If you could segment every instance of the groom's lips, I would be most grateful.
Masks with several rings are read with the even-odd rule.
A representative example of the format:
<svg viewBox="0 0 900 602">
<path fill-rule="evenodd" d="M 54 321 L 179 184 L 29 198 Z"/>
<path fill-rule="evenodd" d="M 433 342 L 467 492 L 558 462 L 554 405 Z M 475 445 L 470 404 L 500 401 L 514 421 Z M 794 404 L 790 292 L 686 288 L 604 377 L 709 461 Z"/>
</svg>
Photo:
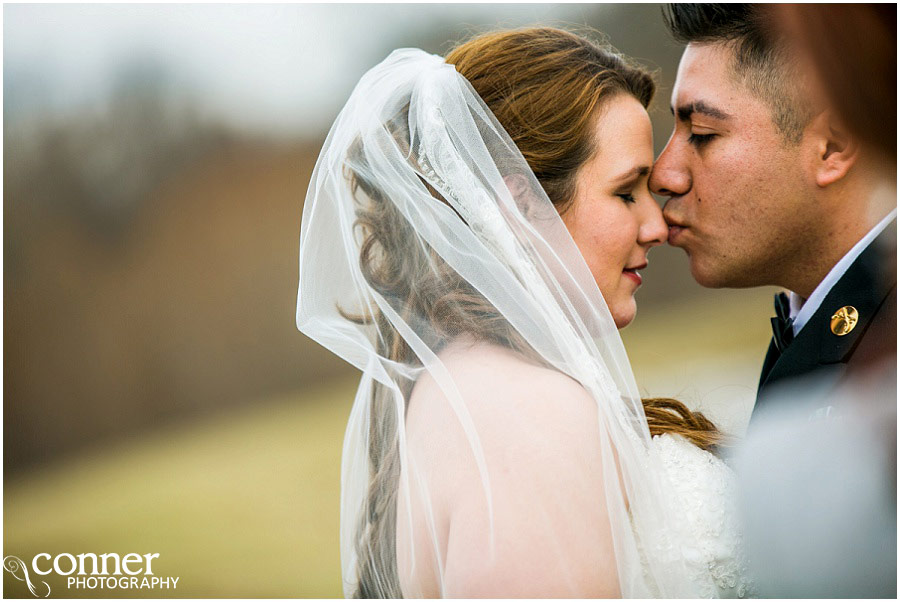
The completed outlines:
<svg viewBox="0 0 900 602">
<path fill-rule="evenodd" d="M 677 241 L 688 227 L 684 224 L 678 221 L 675 214 L 678 208 L 675 203 L 680 197 L 675 196 L 670 198 L 666 203 L 663 209 L 663 217 L 668 226 L 668 234 L 667 241 L 669 245 L 677 246 Z"/>
<path fill-rule="evenodd" d="M 673 246 L 677 246 L 678 239 L 682 236 L 687 227 L 679 224 L 671 224 L 668 229 L 668 244 Z"/>
</svg>

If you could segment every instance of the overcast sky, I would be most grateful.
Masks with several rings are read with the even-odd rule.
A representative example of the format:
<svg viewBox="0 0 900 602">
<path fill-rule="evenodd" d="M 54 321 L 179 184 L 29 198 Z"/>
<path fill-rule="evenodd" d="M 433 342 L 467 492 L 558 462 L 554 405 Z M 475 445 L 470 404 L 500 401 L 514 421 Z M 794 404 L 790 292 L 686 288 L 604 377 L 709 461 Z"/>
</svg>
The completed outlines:
<svg viewBox="0 0 900 602">
<path fill-rule="evenodd" d="M 4 114 L 8 122 L 24 115 L 50 111 L 58 113 L 101 107 L 101 101 L 108 96 L 116 74 L 130 64 L 154 64 L 174 89 L 191 92 L 206 112 L 243 127 L 288 135 L 317 134 L 326 129 L 361 74 L 384 56 L 386 48 L 409 45 L 424 30 L 437 24 L 458 26 L 491 24 L 513 26 L 552 21 L 581 22 L 580 16 L 590 5 L 509 4 L 353 5 L 292 4 L 252 5 L 143 5 L 109 4 L 86 5 L 6 4 L 4 10 Z"/>
</svg>

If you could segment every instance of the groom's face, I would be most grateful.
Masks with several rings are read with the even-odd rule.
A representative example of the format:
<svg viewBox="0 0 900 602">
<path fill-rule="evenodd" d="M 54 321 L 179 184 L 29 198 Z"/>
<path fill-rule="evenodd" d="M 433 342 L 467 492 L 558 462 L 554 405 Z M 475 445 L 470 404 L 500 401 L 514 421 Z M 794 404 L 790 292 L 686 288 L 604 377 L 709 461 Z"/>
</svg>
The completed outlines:
<svg viewBox="0 0 900 602">
<path fill-rule="evenodd" d="M 689 44 L 682 57 L 671 101 L 675 122 L 673 134 L 654 166 L 650 181 L 651 190 L 669 198 L 664 207 L 664 216 L 669 226 L 668 243 L 686 250 L 694 278 L 702 285 L 710 287 L 746 287 L 777 283 L 777 275 L 792 255 L 791 249 L 802 240 L 805 219 L 809 218 L 808 196 L 804 192 L 800 146 L 786 141 L 774 123 L 770 105 L 750 92 L 732 73 L 732 49 L 722 44 Z"/>
</svg>

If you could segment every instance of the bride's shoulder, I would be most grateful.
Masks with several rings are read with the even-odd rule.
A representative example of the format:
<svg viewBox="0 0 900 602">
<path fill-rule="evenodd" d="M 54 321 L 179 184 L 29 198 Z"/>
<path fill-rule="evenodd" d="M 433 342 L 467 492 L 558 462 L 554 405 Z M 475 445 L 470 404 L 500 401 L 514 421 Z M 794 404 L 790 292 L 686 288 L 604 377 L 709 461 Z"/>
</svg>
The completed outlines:
<svg viewBox="0 0 900 602">
<path fill-rule="evenodd" d="M 471 341 L 459 341 L 447 346 L 438 357 L 461 400 L 469 410 L 486 416 L 496 413 L 507 414 L 512 411 L 527 409 L 532 413 L 543 410 L 572 411 L 572 406 L 592 405 L 591 398 L 580 384 L 570 377 L 554 369 L 534 363 L 518 352 L 492 343 Z M 426 371 L 413 390 L 411 402 L 419 402 L 423 405 L 447 404 L 448 382 L 439 382 L 432 371 Z"/>
<path fill-rule="evenodd" d="M 588 442 L 596 431 L 596 406 L 592 398 L 578 382 L 559 371 L 533 363 L 517 352 L 497 345 L 483 342 L 461 341 L 452 344 L 442 351 L 438 358 L 445 369 L 445 378 L 435 377 L 435 371 L 427 371 L 413 389 L 407 415 L 407 429 L 413 437 L 416 432 L 429 438 L 431 445 L 440 437 L 449 445 L 459 443 L 467 446 L 466 423 L 474 426 L 480 438 L 489 445 L 499 445 L 505 448 L 563 446 L 575 436 Z"/>
</svg>

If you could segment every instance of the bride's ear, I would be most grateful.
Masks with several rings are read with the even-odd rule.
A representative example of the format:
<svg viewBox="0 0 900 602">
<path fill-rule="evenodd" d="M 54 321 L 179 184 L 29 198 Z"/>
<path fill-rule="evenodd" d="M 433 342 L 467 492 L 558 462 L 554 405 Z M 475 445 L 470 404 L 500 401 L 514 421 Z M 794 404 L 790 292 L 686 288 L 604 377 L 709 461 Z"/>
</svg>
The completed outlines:
<svg viewBox="0 0 900 602">
<path fill-rule="evenodd" d="M 527 180 L 522 174 L 509 174 L 503 176 L 503 180 L 514 199 L 518 199 L 526 195 L 529 189 Z"/>
<path fill-rule="evenodd" d="M 825 110 L 814 118 L 809 126 L 814 142 L 814 176 L 816 184 L 820 187 L 824 188 L 844 178 L 854 166 L 859 158 L 860 151 L 859 142 L 832 110 Z"/>
<path fill-rule="evenodd" d="M 509 191 L 512 198 L 522 215 L 527 218 L 534 213 L 534 205 L 537 199 L 535 196 L 529 181 L 526 177 L 520 174 L 510 174 L 502 176 L 504 183 Z"/>
</svg>

